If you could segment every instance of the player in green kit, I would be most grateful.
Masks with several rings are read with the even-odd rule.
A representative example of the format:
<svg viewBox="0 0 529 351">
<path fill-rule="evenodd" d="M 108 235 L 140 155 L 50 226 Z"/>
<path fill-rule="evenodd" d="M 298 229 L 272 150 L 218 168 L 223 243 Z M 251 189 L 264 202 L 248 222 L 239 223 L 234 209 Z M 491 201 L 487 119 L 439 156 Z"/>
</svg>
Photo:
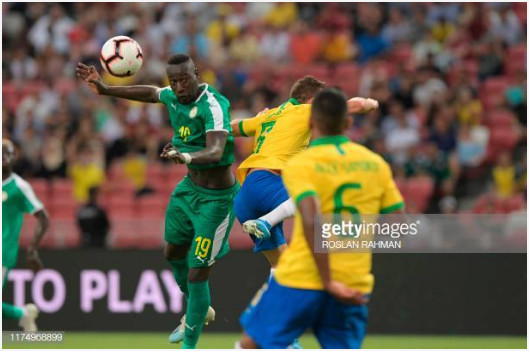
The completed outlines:
<svg viewBox="0 0 529 351">
<path fill-rule="evenodd" d="M 207 84 L 199 84 L 198 71 L 192 59 L 188 55 L 178 54 L 168 58 L 166 71 L 170 86 L 163 88 L 152 86 L 108 86 L 101 79 L 95 68 L 79 63 L 77 67 L 77 75 L 87 83 L 91 90 L 98 94 L 151 103 L 161 102 L 167 107 L 174 135 L 170 143 L 166 145 L 161 156 L 170 159 L 178 164 L 186 164 L 189 172 L 177 186 L 170 199 L 165 218 L 165 256 L 172 267 L 175 279 L 187 299 L 187 312 L 181 323 L 168 338 L 172 342 L 183 341 L 183 348 L 196 348 L 203 325 L 214 319 L 214 312 L 210 305 L 210 295 L 208 279 L 212 265 L 229 251 L 228 236 L 234 220 L 233 202 L 239 187 L 231 171 L 231 165 L 234 159 L 233 150 L 234 146 L 229 114 L 229 101 L 212 87 Z"/>
<path fill-rule="evenodd" d="M 8 273 L 16 264 L 19 248 L 19 238 L 24 216 L 26 213 L 34 215 L 38 221 L 36 232 L 27 251 L 27 259 L 32 270 L 37 271 L 43 267 L 37 252 L 37 247 L 48 226 L 48 216 L 42 204 L 36 196 L 28 183 L 12 171 L 13 166 L 16 156 L 14 144 L 9 140 L 3 139 L 2 146 L 2 270 L 3 289 L 5 287 Z M 2 302 L 2 318 L 19 320 L 19 325 L 26 331 L 38 331 L 35 321 L 39 312 L 37 307 L 33 304 L 28 304 L 23 307 L 18 307 Z"/>
</svg>

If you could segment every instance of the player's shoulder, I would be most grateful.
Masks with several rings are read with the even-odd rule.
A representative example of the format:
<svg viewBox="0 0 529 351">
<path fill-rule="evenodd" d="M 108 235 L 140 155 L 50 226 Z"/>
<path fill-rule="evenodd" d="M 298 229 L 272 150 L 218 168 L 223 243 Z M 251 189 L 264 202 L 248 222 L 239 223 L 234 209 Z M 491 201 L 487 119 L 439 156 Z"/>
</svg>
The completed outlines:
<svg viewBox="0 0 529 351">
<path fill-rule="evenodd" d="M 21 192 L 26 193 L 30 191 L 32 192 L 32 188 L 29 182 L 24 179 L 17 174 L 13 172 L 12 177 L 13 175 L 13 180 L 17 187 Z"/>
<path fill-rule="evenodd" d="M 199 97 L 199 99 L 203 99 L 209 103 L 210 105 L 215 99 L 218 103 L 223 104 L 229 104 L 229 100 L 215 88 L 212 86 L 206 83 L 202 83 L 201 86 L 205 86 L 203 91 Z"/>
</svg>

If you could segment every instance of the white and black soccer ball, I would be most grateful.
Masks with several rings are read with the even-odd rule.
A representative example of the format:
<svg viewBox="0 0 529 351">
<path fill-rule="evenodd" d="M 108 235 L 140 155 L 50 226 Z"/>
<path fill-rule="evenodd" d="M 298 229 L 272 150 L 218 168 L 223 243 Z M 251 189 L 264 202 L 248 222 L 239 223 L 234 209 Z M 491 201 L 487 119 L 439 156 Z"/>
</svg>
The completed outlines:
<svg viewBox="0 0 529 351">
<path fill-rule="evenodd" d="M 100 59 L 101 64 L 105 70 L 114 76 L 119 77 L 125 77 L 134 75 L 139 70 L 142 65 L 143 59 L 143 54 L 140 45 L 134 40 L 126 36 L 117 36 L 108 40 L 103 46 L 101 50 Z"/>
</svg>

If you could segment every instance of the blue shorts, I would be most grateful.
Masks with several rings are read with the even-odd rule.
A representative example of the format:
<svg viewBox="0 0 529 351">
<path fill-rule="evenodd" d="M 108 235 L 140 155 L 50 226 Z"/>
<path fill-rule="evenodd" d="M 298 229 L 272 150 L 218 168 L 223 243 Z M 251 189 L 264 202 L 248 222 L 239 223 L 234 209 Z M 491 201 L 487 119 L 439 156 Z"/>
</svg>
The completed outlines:
<svg viewBox="0 0 529 351">
<path fill-rule="evenodd" d="M 241 224 L 248 220 L 256 219 L 270 212 L 286 201 L 289 197 L 280 176 L 267 171 L 255 171 L 248 175 L 235 199 L 234 204 L 235 213 L 237 218 Z M 283 231 L 283 224 L 280 223 L 271 228 L 271 236 L 267 239 L 258 239 L 254 236 L 250 235 L 255 244 L 253 252 L 259 252 L 265 250 L 272 250 L 286 243 Z"/>
<path fill-rule="evenodd" d="M 241 315 L 240 322 L 247 334 L 262 348 L 269 349 L 286 348 L 308 328 L 312 329 L 322 348 L 331 349 L 345 349 L 360 348 L 366 332 L 367 317 L 368 313 L 366 305 L 350 305 L 341 303 L 325 291 L 290 288 L 279 284 L 272 278 L 265 290 L 258 293 L 245 312 Z"/>
</svg>

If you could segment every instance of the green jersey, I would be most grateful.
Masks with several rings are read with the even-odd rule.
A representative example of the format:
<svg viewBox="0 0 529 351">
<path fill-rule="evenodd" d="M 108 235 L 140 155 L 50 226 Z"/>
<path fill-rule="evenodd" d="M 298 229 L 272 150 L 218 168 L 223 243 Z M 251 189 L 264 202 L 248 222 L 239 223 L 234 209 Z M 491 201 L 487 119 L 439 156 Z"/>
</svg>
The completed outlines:
<svg viewBox="0 0 529 351">
<path fill-rule="evenodd" d="M 3 181 L 2 186 L 2 266 L 9 269 L 13 268 L 16 264 L 19 246 L 19 238 L 23 220 L 24 213 L 33 214 L 43 209 L 43 205 L 36 196 L 28 182 L 13 172 L 8 178 Z"/>
<path fill-rule="evenodd" d="M 229 109 L 230 103 L 226 98 L 213 88 L 207 84 L 204 83 L 199 86 L 199 96 L 195 101 L 187 105 L 179 103 L 178 99 L 172 90 L 169 86 L 159 90 L 159 100 L 167 107 L 169 112 L 170 122 L 174 130 L 174 134 L 172 140 L 172 145 L 178 148 L 180 152 L 194 152 L 206 148 L 206 133 L 210 131 L 226 131 L 228 136 L 223 154 L 221 160 L 218 162 L 205 165 L 197 165 L 191 164 L 187 166 L 192 169 L 203 169 L 212 168 L 220 166 L 231 165 L 234 160 L 234 140 L 230 123 Z"/>
</svg>

